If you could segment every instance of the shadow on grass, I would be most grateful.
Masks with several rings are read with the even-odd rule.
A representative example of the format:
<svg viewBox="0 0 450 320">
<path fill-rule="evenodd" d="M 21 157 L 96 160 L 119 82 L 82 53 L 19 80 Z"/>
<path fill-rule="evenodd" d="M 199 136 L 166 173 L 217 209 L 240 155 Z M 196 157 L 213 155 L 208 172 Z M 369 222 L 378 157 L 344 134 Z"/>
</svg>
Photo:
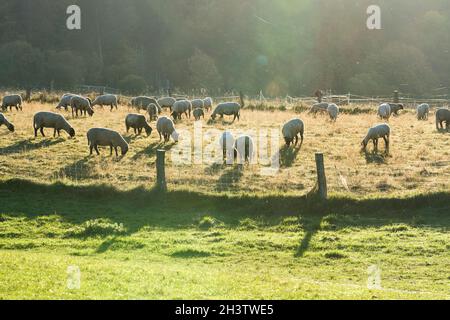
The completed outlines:
<svg viewBox="0 0 450 320">
<path fill-rule="evenodd" d="M 290 148 L 285 145 L 280 149 L 280 158 L 281 166 L 286 167 L 291 167 L 295 161 L 297 157 L 297 156 L 300 151 L 302 147 L 301 144 L 299 147 L 291 148 Z"/>
<path fill-rule="evenodd" d="M 243 174 L 243 171 L 245 166 L 241 167 L 237 165 L 236 165 L 224 168 L 224 172 L 223 173 L 219 178 L 216 184 L 216 190 L 220 192 L 225 191 L 233 190 L 242 178 Z"/>
<path fill-rule="evenodd" d="M 66 166 L 53 174 L 55 177 L 59 177 L 68 178 L 74 180 L 84 180 L 89 178 L 93 178 L 92 175 L 91 169 L 88 164 L 89 156 L 86 156 L 86 157 Z"/>
<path fill-rule="evenodd" d="M 389 154 L 385 152 L 384 153 L 380 153 L 376 151 L 369 152 L 365 151 L 367 152 L 362 152 L 364 153 L 367 164 L 374 164 L 372 163 L 379 164 L 386 164 L 389 156 Z"/>
<path fill-rule="evenodd" d="M 36 150 L 45 147 L 49 147 L 61 143 L 66 140 L 62 138 L 58 138 L 56 139 L 47 139 L 37 142 L 33 139 L 29 139 L 20 141 L 10 146 L 5 147 L 0 149 L 0 154 L 14 154 L 28 152 Z"/>
<path fill-rule="evenodd" d="M 206 194 L 184 191 L 177 191 L 162 193 L 155 189 L 139 188 L 127 191 L 120 191 L 110 186 L 101 185 L 93 186 L 77 186 L 60 184 L 41 184 L 20 180 L 0 181 L 0 193 L 1 213 L 33 220 L 46 216 L 58 215 L 62 222 L 71 224 L 74 229 L 83 231 L 88 227 L 98 233 L 97 229 L 115 231 L 102 233 L 101 237 L 105 238 L 119 233 L 124 236 L 130 235 L 145 227 L 172 230 L 179 230 L 185 228 L 198 228 L 198 219 L 206 214 L 229 228 L 239 228 L 242 219 L 256 219 L 264 221 L 264 226 L 279 226 L 281 220 L 287 216 L 302 216 L 307 222 L 303 227 L 305 233 L 294 255 L 300 258 L 307 251 L 312 238 L 321 228 L 322 221 L 331 230 L 337 230 L 351 226 L 360 227 L 381 226 L 396 222 L 411 223 L 418 218 L 425 220 L 427 227 L 446 228 L 450 227 L 450 218 L 448 214 L 450 207 L 450 193 L 440 193 L 414 196 L 398 199 L 388 198 L 358 199 L 342 197 L 336 197 L 324 202 L 311 198 L 280 195 L 256 196 L 250 195 Z M 128 244 L 116 244 L 114 239 L 105 241 L 99 248 L 97 252 L 104 252 L 114 245 L 132 245 Z"/>
</svg>

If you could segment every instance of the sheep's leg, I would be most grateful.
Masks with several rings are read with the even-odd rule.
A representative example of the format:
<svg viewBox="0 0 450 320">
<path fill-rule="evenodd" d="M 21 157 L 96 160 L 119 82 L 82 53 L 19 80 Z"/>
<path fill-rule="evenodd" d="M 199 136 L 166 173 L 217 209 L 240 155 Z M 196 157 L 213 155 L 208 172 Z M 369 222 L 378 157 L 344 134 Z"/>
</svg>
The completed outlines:
<svg viewBox="0 0 450 320">
<path fill-rule="evenodd" d="M 57 130 L 58 136 L 59 138 L 60 136 L 60 131 L 62 130 Z"/>
<path fill-rule="evenodd" d="M 114 147 L 115 151 L 116 157 L 118 157 L 118 148 L 116 147 Z"/>
<path fill-rule="evenodd" d="M 110 106 L 111 110 L 110 111 L 112 112 L 114 108 L 114 105 L 112 103 Z"/>
<path fill-rule="evenodd" d="M 35 134 L 35 138 L 37 138 L 38 134 L 38 131 L 39 129 L 35 127 L 34 130 Z"/>
<path fill-rule="evenodd" d="M 372 142 L 373 142 L 374 150 L 375 151 L 377 151 L 377 139 L 373 139 Z"/>
<path fill-rule="evenodd" d="M 94 145 L 94 148 L 98 156 L 99 154 L 100 156 L 99 148 L 98 150 L 98 145 Z"/>
<path fill-rule="evenodd" d="M 140 136 L 142 134 L 142 130 L 144 129 L 140 128 L 138 131 Z"/>
<path fill-rule="evenodd" d="M 158 132 L 159 134 L 159 139 L 160 137 L 159 141 L 163 140 L 162 139 L 162 136 L 160 132 Z"/>
<path fill-rule="evenodd" d="M 295 147 L 297 147 L 298 143 L 298 139 L 299 141 L 298 136 L 299 135 L 295 135 Z"/>
<path fill-rule="evenodd" d="M 112 144 L 111 146 L 110 144 L 110 156 L 112 156 L 113 148 Z"/>
<path fill-rule="evenodd" d="M 41 126 L 40 131 L 43 137 L 45 137 L 44 130 L 43 126 L 42 128 Z"/>
<path fill-rule="evenodd" d="M 90 155 L 94 154 L 93 153 L 94 146 L 91 144 L 90 147 Z"/>
<path fill-rule="evenodd" d="M 389 149 L 389 137 L 383 137 L 383 138 L 385 142 L 385 146 L 387 152 Z"/>
<path fill-rule="evenodd" d="M 56 137 L 56 133 L 57 131 L 55 127 L 54 132 L 53 138 L 54 137 L 55 138 Z"/>
</svg>

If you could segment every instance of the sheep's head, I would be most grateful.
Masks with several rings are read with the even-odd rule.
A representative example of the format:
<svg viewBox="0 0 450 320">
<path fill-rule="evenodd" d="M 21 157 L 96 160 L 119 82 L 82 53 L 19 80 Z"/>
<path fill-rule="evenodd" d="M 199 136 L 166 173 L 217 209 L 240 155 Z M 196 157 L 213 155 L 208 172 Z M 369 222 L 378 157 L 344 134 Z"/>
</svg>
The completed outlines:
<svg viewBox="0 0 450 320">
<path fill-rule="evenodd" d="M 14 125 L 10 124 L 7 126 L 9 131 L 12 132 L 16 131 L 15 130 L 15 129 Z"/>
<path fill-rule="evenodd" d="M 174 141 L 177 142 L 179 141 L 179 133 L 175 131 L 171 134 L 171 135 Z"/>
<path fill-rule="evenodd" d="M 145 128 L 147 136 L 150 136 L 152 132 L 152 128 L 149 126 Z"/>
<path fill-rule="evenodd" d="M 92 117 L 94 113 L 94 110 L 92 108 L 88 108 L 88 112 L 89 116 L 91 116 Z"/>
<path fill-rule="evenodd" d="M 215 113 L 214 112 L 211 116 L 211 118 L 214 122 L 216 120 L 216 116 L 217 117 Z"/>
<path fill-rule="evenodd" d="M 290 146 L 290 145 L 293 141 L 293 139 L 285 137 L 284 138 L 285 142 L 288 147 Z"/>
<path fill-rule="evenodd" d="M 367 146 L 368 141 L 367 143 L 366 139 L 364 139 L 361 144 L 362 148 L 362 151 L 366 150 Z"/>
<path fill-rule="evenodd" d="M 72 139 L 75 135 L 75 130 L 72 128 L 70 128 L 68 134 L 69 132 L 70 137 L 72 137 Z"/>
<path fill-rule="evenodd" d="M 121 155 L 124 156 L 126 155 L 129 149 L 128 144 L 125 144 L 121 149 Z"/>
</svg>

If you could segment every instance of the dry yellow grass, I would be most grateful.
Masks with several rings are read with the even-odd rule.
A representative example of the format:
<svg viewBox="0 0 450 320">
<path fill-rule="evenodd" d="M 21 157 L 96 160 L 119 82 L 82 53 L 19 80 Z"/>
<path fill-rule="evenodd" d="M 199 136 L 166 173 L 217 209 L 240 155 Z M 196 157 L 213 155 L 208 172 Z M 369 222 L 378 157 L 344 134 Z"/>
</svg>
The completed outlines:
<svg viewBox="0 0 450 320">
<path fill-rule="evenodd" d="M 325 156 L 327 175 L 330 191 L 355 196 L 377 195 L 390 196 L 405 196 L 411 194 L 445 191 L 450 191 L 450 135 L 436 132 L 432 115 L 428 121 L 417 121 L 413 112 L 409 111 L 391 119 L 392 134 L 390 155 L 386 157 L 381 154 L 362 154 L 360 144 L 369 127 L 379 122 L 374 113 L 358 115 L 341 115 L 336 124 L 332 123 L 324 116 L 313 117 L 305 113 L 297 114 L 291 111 L 255 111 L 243 110 L 240 121 L 232 124 L 227 121 L 213 124 L 203 123 L 204 131 L 211 129 L 246 131 L 280 127 L 282 123 L 294 117 L 299 117 L 304 120 L 306 127 L 305 141 L 302 148 L 292 153 L 283 149 L 281 153 L 282 165 L 279 173 L 273 176 L 261 176 L 260 165 L 246 167 L 242 172 L 233 167 L 206 164 L 174 166 L 168 153 L 167 175 L 169 188 L 210 192 L 248 192 L 263 193 L 284 192 L 303 195 L 313 188 L 315 181 L 314 152 L 323 152 Z M 132 134 L 125 134 L 124 120 L 127 113 L 134 111 L 123 105 L 119 111 L 111 112 L 107 109 L 97 108 L 94 117 L 72 119 L 70 114 L 62 111 L 78 133 L 74 139 L 69 139 L 67 135 L 54 139 L 52 130 L 46 130 L 47 138 L 33 138 L 32 119 L 34 113 L 41 110 L 54 110 L 54 105 L 33 103 L 25 104 L 23 112 L 7 112 L 7 116 L 16 127 L 16 133 L 8 133 L 5 127 L 0 127 L 0 157 L 1 179 L 17 178 L 43 182 L 60 181 L 77 184 L 111 184 L 123 190 L 140 186 L 152 186 L 155 180 L 155 161 L 156 149 L 163 147 L 168 150 L 174 147 L 173 143 L 163 146 L 155 130 L 151 137 L 136 137 Z M 101 150 L 102 156 L 89 157 L 86 135 L 87 130 L 95 126 L 109 127 L 123 133 L 130 143 L 130 152 L 121 160 L 109 156 L 109 148 Z M 177 124 L 178 129 L 193 131 L 193 120 L 184 120 Z M 380 143 L 380 149 L 384 151 L 384 143 Z M 280 135 L 280 148 L 284 143 Z"/>
</svg>

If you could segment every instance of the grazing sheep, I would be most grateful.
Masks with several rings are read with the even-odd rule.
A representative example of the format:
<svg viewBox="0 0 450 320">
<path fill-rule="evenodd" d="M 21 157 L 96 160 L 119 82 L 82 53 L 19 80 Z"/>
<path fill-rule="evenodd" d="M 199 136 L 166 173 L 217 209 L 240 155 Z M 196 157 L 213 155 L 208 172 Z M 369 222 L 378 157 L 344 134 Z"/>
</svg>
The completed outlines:
<svg viewBox="0 0 450 320">
<path fill-rule="evenodd" d="M 193 110 L 199 108 L 203 109 L 204 107 L 204 101 L 201 99 L 196 99 L 191 101 L 192 108 Z"/>
<path fill-rule="evenodd" d="M 317 114 L 318 113 L 327 113 L 328 111 L 329 104 L 324 102 L 320 103 L 318 103 L 313 105 L 309 111 L 309 113 Z"/>
<path fill-rule="evenodd" d="M 293 142 L 295 139 L 295 146 L 297 146 L 298 142 L 298 136 L 300 133 L 301 139 L 301 145 L 303 144 L 304 138 L 304 129 L 305 127 L 303 121 L 299 119 L 292 119 L 285 124 L 282 129 L 282 133 L 286 143 L 287 147 L 291 147 L 290 146 Z"/>
<path fill-rule="evenodd" d="M 108 94 L 107 95 L 103 95 L 96 98 L 92 103 L 91 107 L 93 107 L 97 105 L 102 106 L 102 107 L 106 105 L 106 106 L 110 106 L 112 112 L 115 106 L 116 110 L 118 110 L 118 98 L 116 95 Z"/>
<path fill-rule="evenodd" d="M 428 120 L 428 116 L 430 111 L 430 105 L 425 103 L 420 105 L 417 108 L 417 116 L 418 120 Z"/>
<path fill-rule="evenodd" d="M 385 103 L 379 106 L 377 114 L 381 119 L 389 121 L 387 120 L 389 120 L 392 113 L 391 112 L 391 107 L 389 104 Z"/>
<path fill-rule="evenodd" d="M 161 113 L 162 111 L 161 107 L 156 99 L 154 98 L 144 96 L 140 96 L 132 99 L 131 102 L 132 106 L 137 108 L 138 112 L 140 110 L 146 110 L 147 112 L 147 108 L 150 104 L 154 104 L 156 105 L 158 109 L 158 113 Z"/>
<path fill-rule="evenodd" d="M 449 109 L 441 108 L 436 111 L 436 127 L 438 131 L 441 129 L 443 130 L 444 129 L 443 124 L 445 121 L 446 125 L 446 130 L 449 131 L 450 127 L 450 111 Z"/>
<path fill-rule="evenodd" d="M 167 117 L 163 116 L 158 119 L 156 126 L 157 126 L 157 130 L 159 134 L 160 140 L 164 137 L 164 141 L 167 142 L 169 141 L 171 136 L 173 138 L 176 143 L 179 139 L 179 135 L 176 130 L 173 121 Z"/>
<path fill-rule="evenodd" d="M 228 160 L 228 161 L 231 165 L 233 163 L 234 155 L 234 147 L 235 141 L 234 137 L 232 133 L 228 131 L 225 131 L 221 136 L 219 140 L 219 144 L 221 148 L 223 151 L 223 158 L 224 162 Z"/>
<path fill-rule="evenodd" d="M 193 112 L 193 115 L 196 121 L 200 120 L 201 117 L 205 118 L 204 111 L 204 110 L 200 108 L 196 108 Z"/>
<path fill-rule="evenodd" d="M 77 95 L 69 93 L 65 93 L 61 98 L 59 103 L 56 108 L 56 109 L 60 110 L 58 109 L 64 108 L 67 112 L 68 110 L 69 105 L 70 107 L 72 97 L 77 96 Z"/>
<path fill-rule="evenodd" d="M 327 111 L 329 115 L 331 120 L 335 122 L 336 121 L 339 114 L 339 107 L 335 104 L 330 104 L 328 107 Z"/>
<path fill-rule="evenodd" d="M 233 123 L 236 119 L 240 120 L 240 112 L 241 106 L 239 103 L 233 102 L 225 102 L 227 103 L 222 103 L 218 105 L 217 106 L 214 110 L 211 116 L 211 120 L 215 120 L 218 115 L 222 117 L 223 119 L 224 115 L 230 116 L 234 116 Z"/>
<path fill-rule="evenodd" d="M 389 125 L 385 124 L 380 124 L 370 129 L 367 135 L 364 139 L 362 143 L 363 149 L 363 151 L 366 151 L 367 145 L 371 139 L 373 142 L 375 151 L 378 150 L 378 139 L 383 138 L 385 142 L 386 148 L 386 152 L 390 151 L 389 150 L 389 146 L 391 129 L 390 129 Z"/>
<path fill-rule="evenodd" d="M 158 101 L 157 101 L 161 108 L 169 108 L 171 111 L 173 106 L 177 100 L 175 98 L 169 97 L 165 97 L 158 99 Z"/>
<path fill-rule="evenodd" d="M 116 157 L 118 157 L 118 147 L 120 147 L 122 156 L 125 156 L 128 151 L 129 147 L 127 143 L 120 133 L 116 131 L 104 128 L 91 128 L 87 133 L 88 144 L 90 148 L 90 155 L 92 155 L 94 149 L 99 156 L 98 146 L 110 146 L 110 155 L 112 155 L 113 148 L 115 151 Z"/>
<path fill-rule="evenodd" d="M 255 152 L 253 139 L 249 136 L 245 135 L 242 135 L 236 139 L 234 147 L 235 147 L 234 154 L 234 158 L 237 159 L 239 155 L 239 159 L 238 164 L 242 164 L 245 162 L 249 162 L 250 164 L 254 157 L 254 150 Z"/>
<path fill-rule="evenodd" d="M 213 100 L 212 98 L 208 97 L 203 100 L 204 104 L 204 109 L 206 109 L 208 111 L 212 110 Z"/>
<path fill-rule="evenodd" d="M 37 137 L 39 129 L 43 137 L 45 137 L 44 128 L 54 128 L 54 136 L 55 138 L 57 133 L 59 138 L 60 134 L 60 131 L 63 130 L 68 133 L 71 137 L 75 137 L 75 131 L 66 119 L 61 115 L 56 113 L 50 112 L 39 112 L 34 115 L 33 122 L 35 137 Z"/>
<path fill-rule="evenodd" d="M 401 110 L 404 110 L 404 106 L 403 104 L 389 103 L 391 110 L 391 115 L 394 114 L 396 116 L 400 115 L 397 113 Z"/>
<path fill-rule="evenodd" d="M 148 105 L 147 110 L 149 117 L 150 121 L 156 120 L 158 118 L 158 114 L 159 114 L 157 105 L 156 105 L 153 103 L 152 103 Z"/>
<path fill-rule="evenodd" d="M 0 113 L 0 126 L 5 125 L 11 133 L 15 131 L 15 128 L 13 124 L 9 122 L 7 118 L 3 115 L 5 114 Z"/>
<path fill-rule="evenodd" d="M 185 116 L 191 118 L 192 105 L 190 101 L 186 100 L 182 100 L 175 102 L 175 103 L 172 108 L 172 113 L 171 115 L 173 116 L 174 120 L 181 119 L 182 114 L 183 114 L 187 115 Z"/>
<path fill-rule="evenodd" d="M 94 111 L 91 106 L 92 106 L 92 102 L 91 102 L 90 98 L 86 98 L 79 96 L 73 96 L 70 103 L 72 110 L 72 116 L 74 117 L 76 113 L 76 117 L 78 117 L 78 111 L 80 111 L 80 115 L 84 115 L 89 114 L 89 116 L 93 116 L 94 112 Z"/>
<path fill-rule="evenodd" d="M 152 128 L 150 126 L 147 122 L 145 116 L 140 114 L 128 114 L 125 121 L 126 129 L 126 130 L 128 134 L 130 128 L 134 128 L 134 133 L 139 135 L 141 134 L 143 129 L 145 129 L 147 136 L 150 136 L 152 132 Z"/>
<path fill-rule="evenodd" d="M 5 96 L 3 99 L 1 107 L 3 111 L 7 111 L 6 110 L 9 106 L 11 111 L 14 106 L 18 112 L 19 108 L 22 112 L 22 102 L 23 104 L 22 98 L 21 96 L 16 94 L 17 95 L 13 95 Z"/>
</svg>

